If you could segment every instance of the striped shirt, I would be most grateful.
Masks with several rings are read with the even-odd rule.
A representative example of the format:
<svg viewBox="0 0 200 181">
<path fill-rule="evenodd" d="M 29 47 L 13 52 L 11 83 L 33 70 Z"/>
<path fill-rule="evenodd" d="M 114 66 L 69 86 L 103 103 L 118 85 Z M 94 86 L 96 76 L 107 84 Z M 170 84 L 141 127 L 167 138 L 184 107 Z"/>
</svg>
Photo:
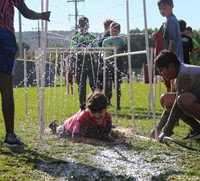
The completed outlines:
<svg viewBox="0 0 200 181">
<path fill-rule="evenodd" d="M 25 0 L 0 0 L 0 27 L 5 28 L 13 32 L 14 30 L 14 6 L 17 7 L 21 6 L 19 5 Z"/>
</svg>

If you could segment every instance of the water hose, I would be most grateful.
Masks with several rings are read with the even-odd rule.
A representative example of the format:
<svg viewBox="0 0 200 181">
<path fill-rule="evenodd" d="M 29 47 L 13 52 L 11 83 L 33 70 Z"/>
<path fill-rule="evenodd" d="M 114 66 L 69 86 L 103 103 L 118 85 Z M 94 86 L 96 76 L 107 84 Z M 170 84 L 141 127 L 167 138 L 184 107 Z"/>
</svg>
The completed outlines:
<svg viewBox="0 0 200 181">
<path fill-rule="evenodd" d="M 200 151 L 200 149 L 191 147 L 186 145 L 185 144 L 170 137 L 165 137 L 164 136 L 163 141 L 167 146 L 170 146 L 169 142 L 172 142 L 180 146 L 193 151 Z"/>
</svg>

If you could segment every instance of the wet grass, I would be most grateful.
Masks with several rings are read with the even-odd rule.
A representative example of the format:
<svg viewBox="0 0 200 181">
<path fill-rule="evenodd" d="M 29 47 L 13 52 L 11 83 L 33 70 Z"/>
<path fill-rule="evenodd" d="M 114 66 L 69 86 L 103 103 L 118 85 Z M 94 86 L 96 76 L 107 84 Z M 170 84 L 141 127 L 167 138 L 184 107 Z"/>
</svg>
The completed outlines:
<svg viewBox="0 0 200 181">
<path fill-rule="evenodd" d="M 22 152 L 6 148 L 0 147 L 0 180 L 10 181 L 19 180 L 72 180 L 77 181 L 106 180 L 152 180 L 156 181 L 173 180 L 200 180 L 200 174 L 199 170 L 200 156 L 199 152 L 188 150 L 171 143 L 169 147 L 164 144 L 135 137 L 129 136 L 123 144 L 96 146 L 84 144 L 73 144 L 68 140 L 58 138 L 56 135 L 46 134 L 40 139 L 38 121 L 37 92 L 36 88 L 29 88 L 27 93 L 28 101 L 28 116 L 25 118 L 25 107 L 24 102 L 25 98 L 24 89 L 17 87 L 14 91 L 15 95 L 16 115 L 15 129 L 17 134 L 24 140 L 27 145 L 26 149 Z M 149 85 L 140 83 L 133 83 L 134 111 L 134 121 L 132 115 L 130 97 L 130 85 L 125 82 L 122 86 L 122 99 L 121 104 L 122 110 L 118 112 L 118 127 L 135 131 L 141 135 L 148 137 L 153 125 L 152 113 L 149 118 L 148 101 L 148 97 Z M 65 95 L 66 88 L 58 86 L 56 87 L 45 87 L 45 125 L 47 126 L 52 120 L 56 120 L 60 124 L 67 118 L 79 110 L 78 105 L 77 87 L 75 87 L 75 95 Z M 192 147 L 200 148 L 200 143 L 192 140 L 183 140 L 182 137 L 186 135 L 189 127 L 180 121 L 180 125 L 175 128 L 174 138 Z M 158 120 L 162 110 L 159 104 L 159 95 L 166 90 L 162 84 L 161 93 L 157 84 L 156 105 L 156 116 Z M 2 114 L 0 116 L 0 144 L 1 146 L 4 138 L 5 131 Z M 113 106 L 108 108 L 112 116 L 114 125 L 116 123 L 115 110 Z M 116 104 L 113 95 L 112 105 Z"/>
</svg>

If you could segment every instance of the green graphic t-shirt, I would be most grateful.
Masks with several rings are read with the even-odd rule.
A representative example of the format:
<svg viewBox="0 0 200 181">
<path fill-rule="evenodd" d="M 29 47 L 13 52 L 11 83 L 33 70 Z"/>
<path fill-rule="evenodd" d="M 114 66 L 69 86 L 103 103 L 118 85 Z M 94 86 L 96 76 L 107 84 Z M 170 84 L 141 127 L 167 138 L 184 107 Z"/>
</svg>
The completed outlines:
<svg viewBox="0 0 200 181">
<path fill-rule="evenodd" d="M 97 47 L 98 45 L 97 39 L 96 38 L 93 34 L 89 33 L 88 33 L 85 35 L 78 33 L 78 34 L 73 36 L 70 43 L 70 48 L 82 48 L 89 47 L 87 48 L 93 47 Z"/>
</svg>

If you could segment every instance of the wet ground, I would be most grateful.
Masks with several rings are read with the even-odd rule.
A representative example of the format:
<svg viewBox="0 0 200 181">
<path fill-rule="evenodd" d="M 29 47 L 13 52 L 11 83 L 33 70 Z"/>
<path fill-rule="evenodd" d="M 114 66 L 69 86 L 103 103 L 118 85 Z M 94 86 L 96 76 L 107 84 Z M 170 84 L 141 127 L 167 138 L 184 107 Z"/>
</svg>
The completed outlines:
<svg viewBox="0 0 200 181">
<path fill-rule="evenodd" d="M 172 157 L 174 156 L 167 157 L 164 155 L 165 160 L 161 162 L 152 162 L 157 156 L 151 157 L 145 153 L 136 152 L 131 151 L 124 146 L 120 145 L 112 148 L 101 148 L 101 150 L 98 150 L 98 154 L 85 153 L 85 157 L 87 157 L 87 163 L 76 163 L 75 159 L 67 157 L 63 154 L 59 156 L 59 159 L 56 159 L 54 163 L 48 164 L 44 164 L 38 165 L 38 169 L 44 173 L 45 171 L 44 179 L 47 180 L 55 179 L 60 180 L 86 180 L 90 181 L 103 180 L 136 180 L 140 181 L 155 180 L 163 180 L 158 178 L 160 178 L 167 173 L 175 174 L 183 172 L 185 170 L 177 170 L 177 166 Z M 60 160 L 61 156 L 63 158 Z M 160 157 L 163 155 L 158 156 Z"/>
<path fill-rule="evenodd" d="M 126 143 L 116 145 L 112 146 L 96 146 L 84 144 L 79 144 L 66 149 L 66 152 L 61 150 L 56 153 L 53 158 L 49 159 L 47 162 L 39 163 L 34 171 L 32 171 L 32 174 L 38 174 L 41 179 L 48 180 L 58 180 L 62 181 L 66 180 L 83 181 L 106 181 L 112 180 L 116 181 L 131 180 L 143 181 L 156 180 L 173 180 L 174 177 L 178 180 L 179 175 L 183 174 L 187 171 L 180 165 L 180 161 L 176 158 L 180 153 L 179 151 L 173 152 L 169 152 L 168 156 L 165 151 L 165 153 L 159 152 L 155 153 L 151 152 L 151 144 L 147 145 L 147 147 L 144 147 L 145 144 L 141 146 L 136 145 L 127 143 Z M 163 145 L 164 150 L 169 148 L 165 145 Z"/>
</svg>

